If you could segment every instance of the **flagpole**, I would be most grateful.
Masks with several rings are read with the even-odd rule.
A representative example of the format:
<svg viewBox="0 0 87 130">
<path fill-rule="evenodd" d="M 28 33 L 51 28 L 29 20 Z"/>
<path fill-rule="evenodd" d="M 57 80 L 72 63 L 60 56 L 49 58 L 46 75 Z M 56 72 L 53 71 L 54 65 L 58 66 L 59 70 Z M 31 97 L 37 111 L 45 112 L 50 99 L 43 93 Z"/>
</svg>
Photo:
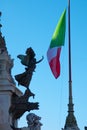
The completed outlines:
<svg viewBox="0 0 87 130">
<path fill-rule="evenodd" d="M 76 119 L 74 115 L 74 110 L 73 106 L 74 106 L 73 102 L 72 91 L 72 77 L 71 68 L 72 70 L 71 65 L 71 34 L 70 21 L 70 0 L 68 0 L 68 55 L 69 59 L 68 57 L 69 61 L 68 60 L 69 64 L 69 99 L 68 110 L 68 114 L 66 118 L 65 129 L 71 127 L 69 128 L 76 127 L 77 127 L 77 123 Z"/>
<path fill-rule="evenodd" d="M 68 110 L 69 112 L 73 112 L 73 105 L 72 92 L 72 79 L 71 66 L 71 34 L 70 21 L 70 0 L 68 0 L 68 51 L 69 55 L 68 53 L 69 57 L 69 99 Z"/>
</svg>

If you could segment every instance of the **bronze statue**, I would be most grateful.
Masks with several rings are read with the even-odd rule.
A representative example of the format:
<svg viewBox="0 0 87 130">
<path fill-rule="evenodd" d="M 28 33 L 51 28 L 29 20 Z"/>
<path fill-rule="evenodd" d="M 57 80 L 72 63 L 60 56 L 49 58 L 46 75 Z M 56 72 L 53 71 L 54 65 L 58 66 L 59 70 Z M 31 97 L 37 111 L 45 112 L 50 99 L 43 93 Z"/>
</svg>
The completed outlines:
<svg viewBox="0 0 87 130">
<path fill-rule="evenodd" d="M 26 71 L 21 74 L 16 75 L 15 77 L 16 81 L 17 79 L 18 85 L 21 85 L 28 88 L 29 85 L 32 78 L 33 73 L 36 67 L 36 64 L 41 62 L 43 59 L 43 56 L 42 59 L 38 60 L 40 61 L 36 61 L 35 54 L 32 48 L 31 47 L 26 50 L 26 55 L 19 55 L 17 56 L 21 61 L 22 64 L 26 66 L 25 70 Z"/>
<path fill-rule="evenodd" d="M 37 101 L 36 103 L 28 102 L 28 100 L 32 95 L 34 99 L 35 94 L 34 94 L 28 89 L 27 89 L 24 94 L 23 96 L 19 97 L 15 95 L 14 97 L 13 95 L 13 101 L 11 106 L 9 110 L 9 113 L 13 113 L 13 119 L 17 119 L 20 118 L 26 111 L 30 112 L 29 111 L 36 109 L 38 110 L 39 108 L 39 104 Z"/>
<path fill-rule="evenodd" d="M 36 65 L 36 64 L 41 62 L 43 60 L 43 56 L 39 61 L 36 61 L 35 54 L 32 48 L 30 47 L 26 50 L 26 54 L 24 55 L 20 55 L 16 56 L 21 60 L 22 65 L 26 66 L 25 67 L 25 72 L 22 73 L 15 76 L 16 81 L 17 79 L 18 85 L 21 85 L 27 88 L 25 91 L 24 95 L 23 93 L 23 96 L 20 97 L 14 94 L 13 93 L 12 99 L 12 103 L 9 109 L 9 113 L 13 115 L 12 116 L 13 122 L 15 119 L 19 119 L 26 111 L 30 112 L 32 110 L 38 110 L 39 108 L 39 104 L 38 102 L 32 103 L 34 102 L 28 102 L 29 99 L 32 95 L 34 99 L 35 94 L 32 93 L 29 88 L 29 85 L 32 78 L 33 72 L 35 71 Z M 13 124 L 13 128 L 14 130 L 14 126 Z"/>
</svg>

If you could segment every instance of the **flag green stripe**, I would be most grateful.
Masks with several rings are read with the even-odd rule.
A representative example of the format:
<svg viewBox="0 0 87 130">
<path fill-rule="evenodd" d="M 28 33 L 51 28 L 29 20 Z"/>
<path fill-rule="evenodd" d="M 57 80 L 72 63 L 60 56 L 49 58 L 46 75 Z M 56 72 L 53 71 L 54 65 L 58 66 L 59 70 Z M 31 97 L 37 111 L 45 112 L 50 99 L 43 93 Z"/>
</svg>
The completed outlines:
<svg viewBox="0 0 87 130">
<path fill-rule="evenodd" d="M 51 40 L 50 47 L 51 48 L 58 46 L 60 46 L 64 45 L 65 35 L 66 21 L 66 9 L 65 9 L 60 18 L 55 30 Z"/>
</svg>

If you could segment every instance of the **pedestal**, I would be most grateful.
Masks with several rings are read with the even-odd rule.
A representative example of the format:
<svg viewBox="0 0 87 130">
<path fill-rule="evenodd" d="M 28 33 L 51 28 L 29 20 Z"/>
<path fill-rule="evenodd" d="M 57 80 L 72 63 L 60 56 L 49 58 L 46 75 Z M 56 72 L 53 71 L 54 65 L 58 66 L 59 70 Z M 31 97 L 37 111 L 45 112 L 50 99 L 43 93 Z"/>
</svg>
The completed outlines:
<svg viewBox="0 0 87 130">
<path fill-rule="evenodd" d="M 12 103 L 11 100 L 12 102 L 12 95 L 15 94 L 19 96 L 23 95 L 22 94 L 21 91 L 19 91 L 16 87 L 11 84 L 8 85 L 10 86 L 6 85 L 4 86 L 2 83 L 2 87 L 0 83 L 0 130 L 11 130 L 10 124 L 11 126 L 14 122 L 15 127 L 17 127 L 17 120 L 12 121 L 14 120 L 12 120 L 12 115 L 9 114 L 9 109 Z"/>
</svg>

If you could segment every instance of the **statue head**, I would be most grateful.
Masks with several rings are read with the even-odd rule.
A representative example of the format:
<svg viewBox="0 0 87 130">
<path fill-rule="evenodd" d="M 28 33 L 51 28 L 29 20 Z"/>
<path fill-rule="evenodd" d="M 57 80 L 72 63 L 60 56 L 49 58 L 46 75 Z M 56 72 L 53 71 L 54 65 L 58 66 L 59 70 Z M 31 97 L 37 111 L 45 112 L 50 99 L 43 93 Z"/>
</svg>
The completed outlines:
<svg viewBox="0 0 87 130">
<path fill-rule="evenodd" d="M 33 113 L 29 113 L 26 117 L 28 125 L 29 126 L 33 125 L 31 126 L 36 125 L 38 125 L 38 122 L 40 124 L 39 120 L 41 120 L 41 117 L 38 116 Z"/>
<path fill-rule="evenodd" d="M 32 56 L 32 58 L 35 57 L 35 54 L 32 48 L 31 47 L 27 48 L 26 53 L 26 54 Z"/>
</svg>

